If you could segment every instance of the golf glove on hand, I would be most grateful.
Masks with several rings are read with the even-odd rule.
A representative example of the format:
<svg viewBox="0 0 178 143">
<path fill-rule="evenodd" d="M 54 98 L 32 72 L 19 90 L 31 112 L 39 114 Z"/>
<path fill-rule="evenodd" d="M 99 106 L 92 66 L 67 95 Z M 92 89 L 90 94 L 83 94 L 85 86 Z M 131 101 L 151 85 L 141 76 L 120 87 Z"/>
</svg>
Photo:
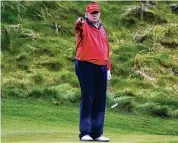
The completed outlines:
<svg viewBox="0 0 178 143">
<path fill-rule="evenodd" d="M 107 80 L 110 80 L 111 78 L 111 74 L 110 70 L 107 70 Z"/>
</svg>

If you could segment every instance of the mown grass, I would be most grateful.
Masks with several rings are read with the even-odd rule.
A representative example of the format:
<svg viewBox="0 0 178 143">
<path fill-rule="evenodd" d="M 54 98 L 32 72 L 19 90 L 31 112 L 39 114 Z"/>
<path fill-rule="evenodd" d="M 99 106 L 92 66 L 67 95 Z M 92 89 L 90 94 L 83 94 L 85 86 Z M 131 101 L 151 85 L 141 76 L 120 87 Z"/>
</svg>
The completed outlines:
<svg viewBox="0 0 178 143">
<path fill-rule="evenodd" d="M 61 104 L 57 105 L 51 102 L 46 101 L 42 100 L 32 100 L 6 99 L 2 98 L 2 142 L 78 142 L 78 133 L 79 135 L 78 126 L 78 122 L 79 110 L 78 105 L 65 104 Z M 106 111 L 106 116 L 105 123 L 104 134 L 110 137 L 112 142 L 126 142 L 130 143 L 137 142 L 174 142 L 178 141 L 177 134 L 178 136 L 178 131 L 176 127 L 178 124 L 176 119 L 166 119 L 156 118 L 149 116 L 143 115 L 145 116 L 139 115 L 135 116 L 130 114 L 124 114 L 120 112 L 117 113 L 113 111 L 108 107 Z"/>
</svg>

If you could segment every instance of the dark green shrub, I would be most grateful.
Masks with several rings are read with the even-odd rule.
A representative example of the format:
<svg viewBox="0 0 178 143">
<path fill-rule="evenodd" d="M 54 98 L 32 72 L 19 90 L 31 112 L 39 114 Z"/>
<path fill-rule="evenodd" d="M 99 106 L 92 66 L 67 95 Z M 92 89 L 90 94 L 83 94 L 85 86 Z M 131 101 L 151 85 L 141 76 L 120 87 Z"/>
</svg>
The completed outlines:
<svg viewBox="0 0 178 143">
<path fill-rule="evenodd" d="M 48 99 L 56 98 L 58 93 L 57 90 L 50 88 L 44 88 L 43 91 L 43 98 Z"/>
<path fill-rule="evenodd" d="M 9 11 L 2 11 L 1 14 L 1 19 L 2 21 L 10 24 L 12 23 L 15 24 L 13 23 L 18 23 L 18 20 L 16 15 L 13 15 L 13 13 Z"/>
<path fill-rule="evenodd" d="M 140 105 L 138 105 L 136 111 L 137 109 L 140 113 L 141 112 L 155 116 L 158 116 L 163 118 L 171 116 L 169 114 L 169 110 L 168 106 L 160 106 L 159 104 L 152 102 L 147 102 L 147 103 Z"/>
<path fill-rule="evenodd" d="M 31 97 L 35 98 L 39 98 L 43 97 L 43 89 L 39 88 L 33 88 L 35 89 L 31 89 L 28 94 L 28 98 Z"/>
<path fill-rule="evenodd" d="M 56 99 L 58 93 L 55 89 L 49 88 L 45 88 L 47 87 L 43 88 L 34 88 L 30 90 L 28 94 L 28 99 L 30 97 L 39 99 L 43 99 L 47 100 Z"/>
<path fill-rule="evenodd" d="M 167 106 L 158 106 L 154 108 L 153 107 L 152 114 L 163 118 L 165 117 L 169 117 L 168 108 Z"/>
<path fill-rule="evenodd" d="M 10 34 L 7 29 L 7 27 L 6 29 L 3 25 L 1 29 L 1 35 L 2 33 L 1 38 L 1 50 L 5 50 L 9 49 L 10 45 L 10 41 L 11 43 L 10 38 Z"/>
<path fill-rule="evenodd" d="M 117 104 L 118 102 L 118 107 L 117 105 L 116 109 L 126 112 L 131 112 L 132 111 L 134 107 L 133 100 L 131 97 L 125 96 L 121 96 L 123 97 L 117 97 L 115 100 Z"/>
<path fill-rule="evenodd" d="M 57 94 L 56 98 L 61 102 L 63 103 L 66 102 L 70 102 L 75 103 L 79 102 L 81 94 L 80 95 L 80 90 L 76 88 L 72 88 L 70 84 L 66 83 L 62 83 L 64 84 L 60 84 L 56 86 L 51 87 L 51 89 L 56 90 L 58 94 Z"/>
<path fill-rule="evenodd" d="M 5 88 L 7 89 L 3 89 L 2 92 L 2 93 L 4 97 L 17 98 L 26 98 L 27 96 L 27 94 L 25 90 L 18 88 Z"/>
<path fill-rule="evenodd" d="M 170 107 L 173 107 L 178 108 L 178 99 L 175 97 L 176 98 L 170 97 L 169 93 L 167 93 L 164 91 L 158 91 L 160 92 L 156 91 L 158 92 L 152 92 L 154 93 L 154 97 L 151 98 L 152 101 L 161 105 L 162 106 L 166 105 Z"/>
</svg>

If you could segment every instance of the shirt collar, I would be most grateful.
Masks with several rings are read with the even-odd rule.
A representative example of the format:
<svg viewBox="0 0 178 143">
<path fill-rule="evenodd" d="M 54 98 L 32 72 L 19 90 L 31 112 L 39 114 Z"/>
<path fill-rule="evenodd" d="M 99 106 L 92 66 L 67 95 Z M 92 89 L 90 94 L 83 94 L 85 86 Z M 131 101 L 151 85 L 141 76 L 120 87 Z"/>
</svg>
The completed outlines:
<svg viewBox="0 0 178 143">
<path fill-rule="evenodd" d="M 86 18 L 86 20 L 89 26 L 96 28 L 96 29 L 100 29 L 101 25 L 102 25 L 101 21 L 99 21 L 99 25 L 98 28 L 91 22 L 87 19 L 89 18 Z"/>
</svg>

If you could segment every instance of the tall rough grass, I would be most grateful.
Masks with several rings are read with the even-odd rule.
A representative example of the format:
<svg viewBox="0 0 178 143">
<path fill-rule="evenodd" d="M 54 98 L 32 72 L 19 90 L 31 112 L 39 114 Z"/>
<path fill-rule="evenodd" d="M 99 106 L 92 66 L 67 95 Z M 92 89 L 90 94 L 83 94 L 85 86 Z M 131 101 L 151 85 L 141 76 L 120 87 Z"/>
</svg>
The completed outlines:
<svg viewBox="0 0 178 143">
<path fill-rule="evenodd" d="M 116 109 L 117 111 L 145 113 L 162 117 L 177 117 L 178 99 L 178 56 L 178 49 L 177 31 L 178 15 L 172 11 L 170 5 L 173 2 L 151 2 L 151 5 L 145 5 L 144 3 L 131 1 L 119 2 L 99 2 L 101 5 L 101 17 L 103 24 L 106 28 L 111 49 L 112 76 L 111 83 L 115 92 L 115 96 L 119 105 Z M 1 64 L 2 70 L 2 93 L 4 98 L 31 98 L 43 100 L 47 100 L 64 103 L 67 102 L 78 103 L 80 99 L 80 92 L 78 80 L 74 70 L 75 40 L 75 36 L 74 23 L 78 16 L 84 16 L 85 12 L 85 5 L 89 2 L 55 1 L 35 1 L 31 2 L 25 1 L 3 1 L 1 6 L 2 34 L 1 38 L 2 60 Z M 113 104 L 113 98 L 108 90 L 107 105 L 109 106 Z"/>
</svg>

